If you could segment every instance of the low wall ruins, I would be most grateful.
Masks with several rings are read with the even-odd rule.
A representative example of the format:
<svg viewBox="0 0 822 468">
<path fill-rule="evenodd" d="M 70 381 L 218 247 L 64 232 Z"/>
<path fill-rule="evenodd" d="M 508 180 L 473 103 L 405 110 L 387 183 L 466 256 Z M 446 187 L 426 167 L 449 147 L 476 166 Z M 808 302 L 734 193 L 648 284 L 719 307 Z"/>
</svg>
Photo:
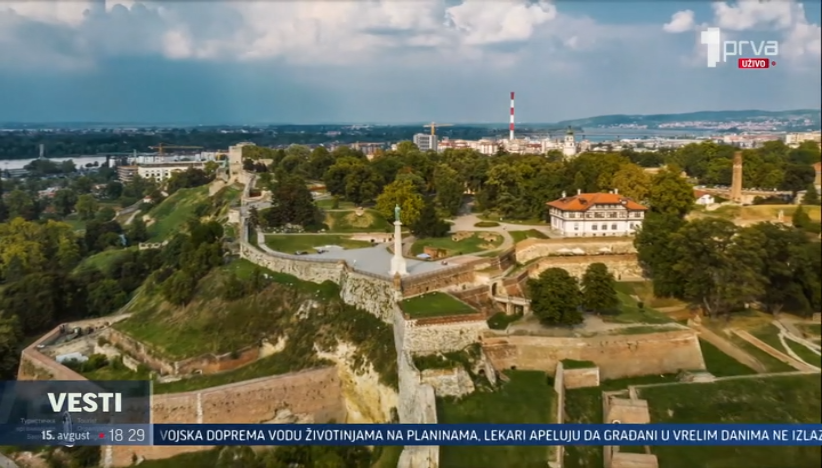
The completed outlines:
<svg viewBox="0 0 822 468">
<path fill-rule="evenodd" d="M 569 238 L 547 239 L 527 239 L 517 243 L 515 255 L 517 263 L 524 264 L 535 259 L 548 256 L 572 256 L 574 251 L 581 251 L 580 255 L 627 254 L 635 254 L 636 250 L 633 244 L 633 238 L 627 237 L 604 237 L 600 238 Z"/>
<path fill-rule="evenodd" d="M 682 370 L 705 370 L 705 365 L 697 335 L 694 331 L 684 328 L 679 330 L 642 334 L 597 336 L 586 338 L 573 338 L 515 335 L 501 335 L 490 331 L 483 336 L 481 344 L 488 358 L 497 370 L 511 369 L 538 370 L 554 375 L 558 362 L 565 359 L 593 362 L 600 368 L 600 379 L 605 380 L 646 375 L 676 373 Z"/>
<path fill-rule="evenodd" d="M 489 330 L 485 314 L 477 314 L 419 319 L 405 319 L 398 325 L 403 328 L 404 336 L 403 347 L 404 351 L 414 354 L 429 354 L 439 352 L 459 351 L 476 342 L 480 339 L 483 333 Z"/>
<path fill-rule="evenodd" d="M 642 269 L 638 262 L 636 254 L 621 254 L 619 255 L 597 255 L 575 256 L 560 256 L 546 257 L 538 260 L 528 268 L 528 273 L 530 277 L 536 277 L 544 271 L 550 268 L 561 268 L 567 271 L 570 275 L 580 278 L 585 272 L 588 266 L 593 263 L 604 263 L 617 280 L 638 280 L 643 278 L 643 274 Z"/>
</svg>

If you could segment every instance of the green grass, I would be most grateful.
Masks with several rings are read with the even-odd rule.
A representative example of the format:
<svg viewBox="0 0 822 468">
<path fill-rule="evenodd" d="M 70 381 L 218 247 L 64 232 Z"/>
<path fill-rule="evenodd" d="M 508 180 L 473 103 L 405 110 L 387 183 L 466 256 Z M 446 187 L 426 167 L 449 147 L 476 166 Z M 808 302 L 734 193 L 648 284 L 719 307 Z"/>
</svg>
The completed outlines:
<svg viewBox="0 0 822 468">
<path fill-rule="evenodd" d="M 80 219 L 77 214 L 70 214 L 61 221 L 71 226 L 74 231 L 84 231 L 86 226 L 87 221 Z"/>
<path fill-rule="evenodd" d="M 797 324 L 797 327 L 804 333 L 812 336 L 819 337 L 822 333 L 822 324 Z"/>
<path fill-rule="evenodd" d="M 509 233 L 513 239 L 514 243 L 517 243 L 524 240 L 532 238 L 535 239 L 544 239 L 548 238 L 545 234 L 540 231 L 533 229 L 528 230 L 516 231 L 509 231 Z"/>
<path fill-rule="evenodd" d="M 810 375 L 728 380 L 711 383 L 675 385 L 640 389 L 640 398 L 648 400 L 652 423 L 672 424 L 745 423 L 820 424 L 822 390 L 819 375 Z M 658 456 L 660 466 L 667 468 L 689 468 L 700 467 L 721 468 L 760 467 L 803 468 L 820 465 L 822 454 L 821 447 L 706 446 L 696 450 L 692 447 L 678 446 L 655 446 L 652 451 Z"/>
<path fill-rule="evenodd" d="M 378 457 L 371 467 L 372 468 L 397 468 L 401 454 L 404 448 L 403 446 L 379 446 L 374 448 L 373 456 Z"/>
<path fill-rule="evenodd" d="M 334 198 L 326 198 L 328 199 L 316 200 L 315 205 L 319 208 L 325 210 L 337 209 L 344 210 L 354 210 L 358 205 L 348 201 L 338 200 L 338 207 L 334 208 Z"/>
<path fill-rule="evenodd" d="M 274 250 L 285 253 L 290 254 L 300 251 L 312 253 L 316 253 L 316 248 L 331 245 L 339 246 L 345 249 L 353 249 L 371 247 L 372 243 L 365 241 L 358 241 L 352 240 L 347 236 L 336 235 L 286 234 L 281 235 L 266 235 L 265 237 L 267 246 Z"/>
<path fill-rule="evenodd" d="M 633 335 L 668 332 L 681 329 L 681 328 L 672 323 L 671 326 L 657 326 L 643 325 L 612 329 L 608 331 L 607 334 L 616 335 Z"/>
<path fill-rule="evenodd" d="M 469 254 L 483 251 L 492 250 L 498 247 L 502 244 L 504 239 L 500 234 L 489 232 L 476 232 L 471 236 L 456 242 L 452 239 L 453 233 L 447 237 L 437 238 L 430 238 L 418 240 L 411 246 L 411 254 L 418 255 L 424 252 L 425 247 L 444 249 L 448 251 L 448 256 L 453 256 Z M 487 241 L 479 236 L 489 236 Z"/>
<path fill-rule="evenodd" d="M 741 375 L 749 375 L 756 374 L 756 371 L 743 364 L 732 357 L 726 354 L 710 343 L 704 340 L 700 339 L 700 344 L 707 371 L 717 377 L 721 377 Z"/>
<path fill-rule="evenodd" d="M 254 345 L 264 338 L 274 343 L 280 338 L 286 338 L 286 346 L 281 352 L 234 371 L 211 376 L 195 377 L 189 380 L 167 384 L 168 392 L 195 387 L 201 388 L 279 373 L 311 368 L 325 363 L 318 359 L 315 346 L 324 351 L 332 351 L 341 340 L 358 347 L 354 360 L 357 369 L 371 362 L 385 384 L 396 387 L 396 356 L 392 327 L 371 314 L 343 303 L 339 296 L 339 287 L 330 281 L 319 284 L 302 281 L 290 275 L 263 270 L 269 277 L 269 282 L 258 292 L 233 301 L 223 300 L 220 296 L 224 278 L 232 271 L 242 280 L 248 279 L 254 270 L 254 265 L 244 260 L 236 260 L 230 264 L 214 270 L 200 282 L 194 299 L 187 307 L 175 307 L 164 302 L 158 288 L 150 284 L 144 285 L 127 309 L 133 316 L 116 324 L 116 328 L 152 347 L 158 355 L 170 360 L 199 356 L 206 353 L 223 354 Z M 297 320 L 296 313 L 311 300 L 315 305 L 304 318 Z"/>
<path fill-rule="evenodd" d="M 764 365 L 765 371 L 769 373 L 776 372 L 786 372 L 795 371 L 796 369 L 766 353 L 750 343 L 734 334 L 729 337 L 730 341 Z"/>
<path fill-rule="evenodd" d="M 114 365 L 110 364 L 93 371 L 83 373 L 83 376 L 92 381 L 98 380 L 103 381 L 110 380 L 114 381 L 145 380 L 149 380 L 149 373 L 141 371 L 140 372 L 136 372 L 122 365 Z"/>
<path fill-rule="evenodd" d="M 474 227 L 483 228 L 498 227 L 500 224 L 498 222 L 490 221 L 481 221 L 474 224 Z"/>
<path fill-rule="evenodd" d="M 170 238 L 174 233 L 183 228 L 188 220 L 196 216 L 197 210 L 201 207 L 208 204 L 208 185 L 199 187 L 179 190 L 150 210 L 148 214 L 154 221 L 148 228 L 149 242 L 159 242 Z"/>
<path fill-rule="evenodd" d="M 632 385 L 637 385 L 672 382 L 676 381 L 677 375 L 653 375 L 640 377 L 603 381 L 600 387 L 566 390 L 565 407 L 566 423 L 589 424 L 603 424 L 602 392 L 623 390 Z M 564 468 L 603 468 L 603 451 L 601 446 L 583 446 L 566 446 L 564 461 Z"/>
<path fill-rule="evenodd" d="M 511 323 L 515 322 L 524 316 L 521 314 L 515 314 L 509 315 L 502 312 L 498 312 L 490 317 L 487 321 L 489 328 L 497 330 L 505 330 Z"/>
<path fill-rule="evenodd" d="M 645 306 L 652 308 L 663 308 L 684 305 L 681 301 L 673 298 L 660 298 L 655 296 L 653 292 L 653 282 L 649 281 L 618 281 L 616 284 L 616 290 L 628 296 L 635 295 L 643 302 Z"/>
<path fill-rule="evenodd" d="M 133 251 L 136 248 L 130 248 L 122 249 L 112 248 L 85 258 L 75 269 L 76 272 L 92 269 L 97 269 L 105 274 L 109 273 L 112 267 L 117 260 L 127 255 L 129 251 Z"/>
<path fill-rule="evenodd" d="M 535 218 L 522 220 L 518 220 L 505 218 L 501 218 L 497 213 L 491 212 L 486 212 L 477 214 L 478 218 L 483 221 L 500 222 L 508 224 L 527 225 L 544 225 L 549 224 L 543 219 L 539 218 Z"/>
<path fill-rule="evenodd" d="M 591 361 L 582 361 L 569 359 L 565 359 L 561 361 L 563 365 L 563 369 L 567 370 L 576 369 L 582 369 L 593 368 L 597 367 L 595 363 Z"/>
<path fill-rule="evenodd" d="M 779 338 L 780 329 L 770 323 L 751 331 L 751 334 L 771 347 L 780 352 L 787 354 L 785 348 L 782 344 Z"/>
<path fill-rule="evenodd" d="M 632 297 L 618 290 L 617 293 L 621 303 L 618 313 L 614 315 L 603 314 L 601 317 L 603 321 L 617 323 L 633 323 L 660 324 L 673 323 L 673 320 L 665 315 L 645 305 L 640 309 L 638 303 Z"/>
<path fill-rule="evenodd" d="M 785 338 L 786 343 L 795 354 L 803 361 L 818 368 L 822 368 L 822 357 L 805 346 L 787 338 Z"/>
<path fill-rule="evenodd" d="M 330 211 L 326 212 L 325 223 L 328 227 L 329 232 L 349 233 L 366 232 L 390 232 L 391 224 L 380 214 L 376 210 L 370 209 L 365 209 L 361 216 L 357 216 L 355 211 Z"/>
<path fill-rule="evenodd" d="M 478 312 L 474 308 L 451 295 L 441 292 L 432 292 L 400 301 L 400 306 L 404 313 L 412 319 L 426 318 L 457 315 L 463 315 L 472 314 Z"/>
<path fill-rule="evenodd" d="M 546 375 L 542 372 L 526 371 L 507 371 L 510 380 L 495 392 L 476 392 L 458 400 L 447 398 L 437 398 L 438 422 L 443 424 L 472 423 L 515 424 L 548 424 L 554 422 L 556 394 Z M 551 453 L 551 447 L 527 446 L 472 447 L 468 446 L 441 446 L 440 451 L 440 466 L 450 468 L 528 468 L 545 467 Z"/>
</svg>

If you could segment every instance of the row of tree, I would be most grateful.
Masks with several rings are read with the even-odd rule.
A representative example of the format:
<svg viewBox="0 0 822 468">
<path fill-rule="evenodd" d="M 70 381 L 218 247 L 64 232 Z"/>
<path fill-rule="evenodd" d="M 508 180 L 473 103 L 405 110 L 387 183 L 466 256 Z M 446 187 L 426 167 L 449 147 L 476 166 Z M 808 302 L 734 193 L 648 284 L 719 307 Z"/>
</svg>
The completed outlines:
<svg viewBox="0 0 822 468">
<path fill-rule="evenodd" d="M 528 279 L 527 292 L 530 299 L 532 312 L 546 325 L 575 325 L 583 322 L 583 311 L 607 314 L 618 312 L 620 303 L 615 286 L 617 281 L 604 263 L 593 263 L 588 266 L 580 281 L 570 275 L 567 270 L 560 268 L 548 268 L 536 278 Z"/>
</svg>

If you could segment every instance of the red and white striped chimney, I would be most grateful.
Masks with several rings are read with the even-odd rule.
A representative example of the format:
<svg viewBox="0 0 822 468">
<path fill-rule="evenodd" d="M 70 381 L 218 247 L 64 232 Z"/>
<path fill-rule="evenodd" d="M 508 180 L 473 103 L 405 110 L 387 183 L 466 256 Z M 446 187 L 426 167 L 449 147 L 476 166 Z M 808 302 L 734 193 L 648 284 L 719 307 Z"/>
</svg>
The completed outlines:
<svg viewBox="0 0 822 468">
<path fill-rule="evenodd" d="M 515 118 L 514 110 L 515 106 L 515 93 L 511 91 L 510 96 L 511 101 L 510 104 L 510 112 L 509 135 L 509 140 L 514 140 Z"/>
</svg>

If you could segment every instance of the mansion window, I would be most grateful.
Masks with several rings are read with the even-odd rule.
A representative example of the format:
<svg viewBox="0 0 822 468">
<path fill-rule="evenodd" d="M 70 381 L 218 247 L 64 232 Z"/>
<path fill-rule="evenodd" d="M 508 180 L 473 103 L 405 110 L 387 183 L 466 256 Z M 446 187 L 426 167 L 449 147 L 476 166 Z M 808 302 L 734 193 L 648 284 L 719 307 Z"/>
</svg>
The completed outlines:
<svg viewBox="0 0 822 468">
<path fill-rule="evenodd" d="M 574 230 L 579 230 L 579 223 L 574 223 Z"/>
<path fill-rule="evenodd" d="M 595 212 L 597 213 L 594 213 L 594 217 L 597 218 L 602 218 L 604 217 L 604 213 L 599 212 Z"/>
<path fill-rule="evenodd" d="M 595 224 L 591 226 L 592 230 L 596 231 L 598 228 L 599 227 Z"/>
<path fill-rule="evenodd" d="M 601 227 L 602 230 L 607 230 L 607 224 L 602 224 Z"/>
<path fill-rule="evenodd" d="M 608 218 L 617 218 L 618 215 L 617 212 L 609 212 L 608 214 Z"/>
<path fill-rule="evenodd" d="M 612 224 L 611 229 L 613 230 L 617 230 L 617 224 Z"/>
</svg>

